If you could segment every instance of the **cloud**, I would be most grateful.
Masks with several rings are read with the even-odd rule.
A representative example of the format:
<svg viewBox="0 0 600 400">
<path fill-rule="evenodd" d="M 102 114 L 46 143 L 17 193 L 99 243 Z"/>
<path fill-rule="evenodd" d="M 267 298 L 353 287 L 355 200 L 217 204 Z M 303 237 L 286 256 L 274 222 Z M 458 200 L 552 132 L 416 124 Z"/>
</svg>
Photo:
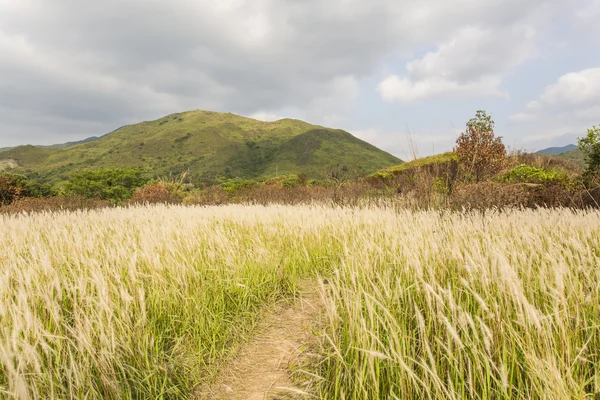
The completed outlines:
<svg viewBox="0 0 600 400">
<path fill-rule="evenodd" d="M 414 100 L 457 93 L 464 97 L 482 93 L 501 95 L 500 81 L 507 69 L 520 63 L 530 53 L 534 40 L 527 37 L 528 28 L 539 25 L 535 20 L 543 8 L 554 3 L 550 0 L 374 0 L 303 0 L 175 0 L 168 2 L 156 0 L 106 0 L 98 3 L 75 0 L 0 0 L 0 107 L 16 115 L 28 115 L 28 121 L 0 122 L 0 145 L 14 144 L 12 132 L 27 130 L 27 137 L 40 143 L 63 141 L 78 129 L 80 137 L 105 133 L 97 130 L 158 117 L 171 112 L 200 108 L 251 115 L 257 113 L 289 115 L 282 110 L 291 110 L 316 122 L 337 124 L 351 117 L 362 93 L 361 84 L 374 78 L 389 59 L 404 59 L 417 50 L 441 43 L 437 50 L 410 63 L 406 75 L 388 82 L 387 98 Z M 64 122 L 63 130 L 57 121 L 54 129 L 48 129 L 44 121 L 51 120 Z"/>
<path fill-rule="evenodd" d="M 283 116 L 276 113 L 261 111 L 248 115 L 249 118 L 252 118 L 261 121 L 268 122 L 272 122 L 280 120 L 285 118 L 287 118 Z"/>
<path fill-rule="evenodd" d="M 525 111 L 515 114 L 510 117 L 512 121 L 533 120 L 544 118 L 554 118 L 564 116 L 577 116 L 581 118 L 588 118 L 599 117 L 597 112 L 600 105 L 600 67 L 574 72 L 568 73 L 558 78 L 557 82 L 546 87 L 538 99 L 528 103 Z"/>
<path fill-rule="evenodd" d="M 598 32 L 598 20 L 600 17 L 600 0 L 589 0 L 585 1 L 582 7 L 576 9 L 575 14 L 575 29 L 582 31 L 586 31 L 588 35 L 590 34 L 600 38 L 600 34 Z"/>
<path fill-rule="evenodd" d="M 530 26 L 513 26 L 498 28 L 485 28 L 468 26 L 462 29 L 451 39 L 438 46 L 437 50 L 428 53 L 422 58 L 413 60 L 406 64 L 406 76 L 402 77 L 392 74 L 379 84 L 378 90 L 384 101 L 398 101 L 408 103 L 444 96 L 463 97 L 498 96 L 505 97 L 509 96 L 500 88 L 503 76 L 506 72 L 535 55 L 535 29 Z"/>
<path fill-rule="evenodd" d="M 565 144 L 575 142 L 575 138 L 584 134 L 589 127 L 600 124 L 600 67 L 567 73 L 559 77 L 556 82 L 546 87 L 536 100 L 530 101 L 522 112 L 511 115 L 509 119 L 514 123 L 525 124 L 530 130 L 540 132 L 532 134 L 525 138 L 525 142 L 533 142 L 553 140 Z"/>
<path fill-rule="evenodd" d="M 419 157 L 423 157 L 438 153 L 446 149 L 452 148 L 460 131 L 456 130 L 451 131 L 425 134 L 421 132 L 417 133 L 411 133 L 392 131 L 379 128 L 369 128 L 371 129 L 353 130 L 348 131 L 353 135 L 378 147 L 406 161 L 412 160 L 414 156 Z"/>
</svg>

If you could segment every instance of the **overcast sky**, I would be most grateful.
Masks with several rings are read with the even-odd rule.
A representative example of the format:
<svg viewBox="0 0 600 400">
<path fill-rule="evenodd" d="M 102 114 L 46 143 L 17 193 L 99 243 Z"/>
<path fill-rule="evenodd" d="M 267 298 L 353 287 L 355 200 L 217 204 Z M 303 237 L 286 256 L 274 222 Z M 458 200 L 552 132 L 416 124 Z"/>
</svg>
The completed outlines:
<svg viewBox="0 0 600 400">
<path fill-rule="evenodd" d="M 346 130 L 404 159 L 409 155 L 409 131 L 420 156 L 451 149 L 457 134 L 477 109 L 486 109 L 497 122 L 497 131 L 509 145 L 530 150 L 571 143 L 589 127 L 600 122 L 600 0 L 146 0 L 0 0 L 0 147 L 22 144 L 53 144 L 104 134 L 122 125 L 158 118 L 170 113 L 193 109 L 226 111 L 267 120 L 289 117 Z"/>
</svg>

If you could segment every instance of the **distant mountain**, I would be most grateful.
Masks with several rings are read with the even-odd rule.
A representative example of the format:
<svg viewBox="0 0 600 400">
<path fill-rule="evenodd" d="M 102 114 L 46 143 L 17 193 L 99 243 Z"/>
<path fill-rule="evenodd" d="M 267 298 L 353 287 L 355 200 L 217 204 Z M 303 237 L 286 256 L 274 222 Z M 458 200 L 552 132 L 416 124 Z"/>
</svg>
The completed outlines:
<svg viewBox="0 0 600 400">
<path fill-rule="evenodd" d="M 571 144 L 566 146 L 560 147 L 552 147 L 537 151 L 536 154 L 540 154 L 557 155 L 565 153 L 579 148 L 578 147 L 577 145 L 576 145 Z"/>
<path fill-rule="evenodd" d="M 558 157 L 565 159 L 577 165 L 585 165 L 584 154 L 580 149 L 576 148 L 572 150 L 559 154 Z"/>
<path fill-rule="evenodd" d="M 66 142 L 66 143 L 50 145 L 37 145 L 34 147 L 45 148 L 56 149 L 60 148 L 64 148 L 77 145 L 80 144 L 90 142 L 99 139 L 99 137 L 95 136 L 94 136 L 78 141 Z M 5 148 L 0 148 L 0 152 L 8 151 L 12 149 L 15 149 L 17 147 L 3 147 Z"/>
<path fill-rule="evenodd" d="M 222 176 L 252 178 L 303 172 L 315 177 L 321 176 L 329 166 L 346 166 L 357 169 L 367 174 L 403 162 L 396 157 L 342 130 L 331 129 L 292 119 L 285 119 L 274 122 L 264 122 L 232 114 L 197 110 L 174 114 L 155 120 L 122 127 L 111 133 L 79 144 L 59 148 L 28 146 L 20 146 L 0 153 L 0 160 L 10 160 L 17 164 L 17 171 L 34 173 L 51 181 L 63 179 L 71 172 L 88 168 L 107 167 L 137 167 L 149 171 L 156 176 L 187 171 L 192 175 L 203 176 Z"/>
</svg>

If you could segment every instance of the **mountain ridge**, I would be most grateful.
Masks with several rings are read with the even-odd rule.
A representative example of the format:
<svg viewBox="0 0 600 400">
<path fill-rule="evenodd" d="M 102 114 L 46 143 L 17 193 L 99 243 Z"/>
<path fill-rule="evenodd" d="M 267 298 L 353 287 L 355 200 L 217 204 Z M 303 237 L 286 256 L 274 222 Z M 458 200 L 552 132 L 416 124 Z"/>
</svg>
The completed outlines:
<svg viewBox="0 0 600 400">
<path fill-rule="evenodd" d="M 143 169 L 157 176 L 180 173 L 186 171 L 196 175 L 252 178 L 277 174 L 306 173 L 312 176 L 322 175 L 327 167 L 336 165 L 352 167 L 368 173 L 403 161 L 342 130 L 328 128 L 293 119 L 265 122 L 229 113 L 219 113 L 211 111 L 194 110 L 167 115 L 156 120 L 127 125 L 98 138 L 60 148 L 54 147 L 20 146 L 0 153 L 0 160 L 11 160 L 18 165 L 16 171 L 33 174 L 50 181 L 65 179 L 70 173 L 80 170 L 103 167 L 130 167 Z"/>
<path fill-rule="evenodd" d="M 557 155 L 561 154 L 574 150 L 578 148 L 578 146 L 573 144 L 570 144 L 565 146 L 559 147 L 551 147 L 540 150 L 536 152 L 536 154 L 540 154 Z"/>
<path fill-rule="evenodd" d="M 64 148 L 73 146 L 84 143 L 90 142 L 98 139 L 103 136 L 92 136 L 90 137 L 76 141 L 71 141 L 63 143 L 48 145 L 35 145 L 29 144 L 7 147 L 0 148 L 0 152 L 12 150 L 19 147 L 28 146 L 32 146 L 40 148 L 46 148 L 53 149 Z"/>
</svg>

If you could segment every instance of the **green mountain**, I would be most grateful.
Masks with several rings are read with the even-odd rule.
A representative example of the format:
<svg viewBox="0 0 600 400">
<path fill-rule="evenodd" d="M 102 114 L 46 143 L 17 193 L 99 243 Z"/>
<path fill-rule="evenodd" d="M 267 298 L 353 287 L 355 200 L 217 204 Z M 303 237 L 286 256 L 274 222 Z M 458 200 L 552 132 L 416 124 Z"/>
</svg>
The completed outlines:
<svg viewBox="0 0 600 400">
<path fill-rule="evenodd" d="M 576 165 L 584 165 L 584 154 L 579 149 L 577 145 L 572 144 L 562 147 L 553 147 L 541 150 L 536 152 L 536 154 L 543 154 L 556 156 L 563 159 L 567 160 Z"/>
<path fill-rule="evenodd" d="M 50 148 L 55 148 L 53 149 L 60 148 L 64 148 L 69 147 L 80 144 L 91 142 L 101 138 L 97 136 L 93 136 L 79 141 L 73 141 L 60 144 L 51 145 L 45 146 L 39 146 L 37 147 Z"/>
<path fill-rule="evenodd" d="M 580 150 L 577 148 L 574 149 L 560 154 L 559 153 L 558 157 L 565 159 L 577 165 L 584 165 L 585 163 L 584 157 L 584 153 Z"/>
<path fill-rule="evenodd" d="M 18 166 L 15 171 L 35 174 L 44 180 L 53 181 L 64 179 L 72 172 L 88 168 L 107 167 L 137 167 L 149 171 L 155 176 L 188 171 L 192 175 L 207 177 L 219 176 L 252 178 L 303 172 L 315 177 L 320 176 L 331 166 L 348 166 L 367 174 L 403 161 L 353 136 L 347 132 L 309 124 L 298 120 L 286 119 L 274 122 L 264 122 L 231 114 L 197 110 L 169 115 L 157 120 L 125 126 L 92 141 L 60 148 L 20 146 L 0 153 L 0 162 L 9 160 Z"/>
<path fill-rule="evenodd" d="M 34 147 L 45 148 L 63 148 L 73 146 L 75 145 L 90 142 L 99 139 L 99 137 L 95 136 L 94 136 L 78 141 L 73 141 L 59 144 L 49 145 L 37 145 Z M 4 148 L 0 148 L 0 152 L 2 152 L 14 149 L 17 147 L 2 147 Z"/>
<path fill-rule="evenodd" d="M 571 144 L 566 146 L 560 147 L 552 147 L 537 151 L 536 154 L 558 155 L 561 154 L 577 149 L 579 147 L 576 145 Z"/>
</svg>

